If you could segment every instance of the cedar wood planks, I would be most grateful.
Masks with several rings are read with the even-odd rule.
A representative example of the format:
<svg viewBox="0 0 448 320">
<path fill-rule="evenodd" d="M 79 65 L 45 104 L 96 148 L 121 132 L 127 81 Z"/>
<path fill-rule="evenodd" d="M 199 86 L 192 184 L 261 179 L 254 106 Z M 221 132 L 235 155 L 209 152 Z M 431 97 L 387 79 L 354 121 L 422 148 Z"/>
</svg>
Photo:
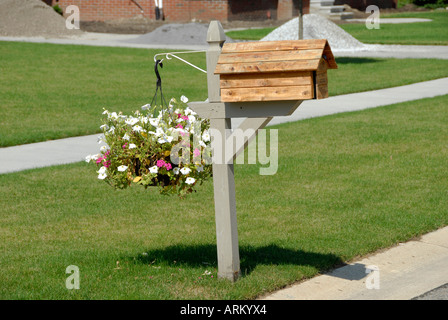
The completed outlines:
<svg viewBox="0 0 448 320">
<path fill-rule="evenodd" d="M 316 40 L 300 40 L 256 42 L 228 43 L 224 45 L 215 70 L 215 74 L 220 74 L 221 98 L 222 102 L 293 100 L 300 100 L 316 98 L 320 99 L 328 96 L 327 83 L 327 68 L 338 68 L 326 39 L 318 39 Z"/>
</svg>

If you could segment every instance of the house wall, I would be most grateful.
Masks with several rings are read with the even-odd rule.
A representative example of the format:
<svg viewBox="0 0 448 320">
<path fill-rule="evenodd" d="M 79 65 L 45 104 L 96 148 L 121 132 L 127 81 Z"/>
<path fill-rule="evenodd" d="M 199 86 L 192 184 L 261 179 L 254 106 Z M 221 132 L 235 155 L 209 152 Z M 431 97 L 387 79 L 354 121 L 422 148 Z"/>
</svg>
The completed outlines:
<svg viewBox="0 0 448 320">
<path fill-rule="evenodd" d="M 298 14 L 298 2 L 301 0 L 163 0 L 163 13 L 166 21 L 184 22 L 194 20 L 208 21 L 213 20 L 227 21 L 232 20 L 256 20 L 275 19 L 284 20 L 289 19 Z M 130 0 L 42 0 L 53 5 L 58 4 L 65 11 L 66 6 L 73 5 L 78 6 L 80 11 L 80 17 L 82 21 L 102 21 L 131 18 L 142 14 L 142 12 L 134 2 Z M 155 10 L 155 0 L 135 0 L 143 9 L 143 14 L 148 19 L 156 19 Z M 309 13 L 309 0 L 303 0 L 304 13 Z"/>
</svg>

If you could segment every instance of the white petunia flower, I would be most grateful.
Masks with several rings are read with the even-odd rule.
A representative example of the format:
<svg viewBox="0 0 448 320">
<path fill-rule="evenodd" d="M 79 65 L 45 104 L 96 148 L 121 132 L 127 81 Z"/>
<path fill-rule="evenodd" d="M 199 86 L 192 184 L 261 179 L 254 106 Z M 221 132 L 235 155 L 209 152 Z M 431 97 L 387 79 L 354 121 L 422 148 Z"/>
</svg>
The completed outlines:
<svg viewBox="0 0 448 320">
<path fill-rule="evenodd" d="M 105 142 L 104 137 L 104 135 L 101 135 L 97 137 L 97 143 L 100 144 L 103 142 Z"/>
<path fill-rule="evenodd" d="M 202 165 L 197 167 L 196 168 L 199 173 L 200 172 L 204 171 L 204 167 Z"/>
<path fill-rule="evenodd" d="M 100 129 L 104 130 L 108 130 L 109 128 L 107 124 L 104 124 L 100 126 Z"/>
<path fill-rule="evenodd" d="M 148 122 L 148 118 L 143 116 L 142 115 L 139 119 L 142 123 L 147 124 Z"/>
<path fill-rule="evenodd" d="M 193 111 L 193 110 L 188 107 L 185 109 L 185 115 L 197 115 L 197 113 Z"/>
<path fill-rule="evenodd" d="M 149 167 L 149 172 L 152 173 L 156 173 L 154 174 L 158 173 L 158 168 L 156 165 L 154 166 L 150 168 Z"/>
<path fill-rule="evenodd" d="M 136 148 L 136 145 L 132 143 L 130 144 L 129 145 L 129 149 L 133 149 Z"/>
<path fill-rule="evenodd" d="M 158 143 L 160 144 L 167 143 L 171 143 L 174 138 L 172 136 L 164 135 L 158 139 Z"/>
<path fill-rule="evenodd" d="M 108 114 L 108 118 L 111 118 L 116 120 L 117 118 L 118 120 L 118 116 L 116 112 L 112 112 L 111 114 Z"/>
<path fill-rule="evenodd" d="M 189 122 L 193 124 L 196 120 L 196 117 L 193 115 L 189 115 L 188 118 Z"/>
<path fill-rule="evenodd" d="M 209 130 L 204 130 L 203 135 L 202 133 L 202 137 L 203 141 L 207 142 L 210 141 L 210 135 L 208 131 Z"/>
<path fill-rule="evenodd" d="M 131 126 L 135 125 L 138 121 L 138 119 L 133 117 L 129 117 L 131 118 L 126 119 L 125 123 Z"/>
<path fill-rule="evenodd" d="M 158 127 L 156 130 L 155 136 L 156 135 L 158 137 L 159 137 L 165 134 L 162 128 Z"/>
<path fill-rule="evenodd" d="M 98 155 L 88 155 L 85 157 L 85 161 L 88 163 L 93 160 L 94 161 L 98 159 Z"/>
<path fill-rule="evenodd" d="M 108 147 L 104 145 L 100 147 L 100 151 L 105 151 L 109 148 Z"/>
<path fill-rule="evenodd" d="M 129 137 L 128 133 L 125 133 L 124 137 L 123 135 L 123 140 L 129 140 L 130 139 L 130 135 Z"/>
<path fill-rule="evenodd" d="M 96 172 L 99 174 L 105 174 L 107 170 L 108 169 L 104 166 L 103 166 Z"/>
<path fill-rule="evenodd" d="M 182 94 L 181 98 L 180 98 L 183 103 L 187 103 L 189 101 L 187 97 L 183 95 Z"/>
<path fill-rule="evenodd" d="M 132 127 L 132 130 L 136 132 L 143 132 L 147 131 L 143 129 L 140 125 L 135 125 L 137 126 Z"/>
<path fill-rule="evenodd" d="M 190 177 L 188 177 L 185 182 L 190 185 L 195 183 L 196 180 L 194 178 Z"/>
<path fill-rule="evenodd" d="M 98 179 L 103 180 L 108 176 L 104 173 L 98 175 Z"/>
<path fill-rule="evenodd" d="M 151 106 L 149 105 L 151 104 L 146 104 L 142 106 L 141 109 L 144 110 L 149 110 Z"/>
<path fill-rule="evenodd" d="M 109 114 L 109 111 L 108 110 L 104 110 L 102 114 L 105 115 L 105 114 Z"/>
<path fill-rule="evenodd" d="M 117 168 L 117 169 L 119 172 L 123 172 L 127 170 L 128 168 L 128 166 L 122 165 Z"/>
<path fill-rule="evenodd" d="M 176 175 L 178 175 L 180 170 L 178 167 L 174 167 L 176 168 L 173 168 L 173 173 Z"/>
<path fill-rule="evenodd" d="M 184 168 L 180 169 L 180 172 L 184 175 L 186 175 L 190 173 L 191 171 L 191 169 L 186 167 L 182 167 Z"/>
</svg>

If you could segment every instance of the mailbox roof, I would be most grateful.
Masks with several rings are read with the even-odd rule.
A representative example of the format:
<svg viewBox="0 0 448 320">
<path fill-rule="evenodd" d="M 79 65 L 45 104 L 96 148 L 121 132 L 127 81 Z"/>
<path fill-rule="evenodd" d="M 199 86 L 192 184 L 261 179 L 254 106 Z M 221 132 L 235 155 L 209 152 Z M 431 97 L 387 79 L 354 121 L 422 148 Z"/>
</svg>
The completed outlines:
<svg viewBox="0 0 448 320">
<path fill-rule="evenodd" d="M 254 42 L 225 43 L 222 49 L 215 72 L 215 74 L 231 74 L 254 73 L 283 72 L 306 71 L 314 71 L 318 69 L 320 60 L 323 59 L 327 62 L 329 69 L 336 69 L 337 65 L 329 45 L 326 39 L 313 39 L 311 40 L 264 41 Z"/>
</svg>

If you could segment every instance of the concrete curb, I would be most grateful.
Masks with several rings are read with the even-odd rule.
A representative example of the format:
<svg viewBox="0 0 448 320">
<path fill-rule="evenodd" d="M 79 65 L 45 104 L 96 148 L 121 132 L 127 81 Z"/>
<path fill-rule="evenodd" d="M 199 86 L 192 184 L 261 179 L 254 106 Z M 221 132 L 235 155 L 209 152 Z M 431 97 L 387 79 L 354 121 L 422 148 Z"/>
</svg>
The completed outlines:
<svg viewBox="0 0 448 320">
<path fill-rule="evenodd" d="M 261 298 L 261 300 L 409 300 L 448 283 L 448 226 L 425 235 L 419 239 L 400 244 L 390 249 L 383 251 L 311 279 L 294 285 Z"/>
</svg>

